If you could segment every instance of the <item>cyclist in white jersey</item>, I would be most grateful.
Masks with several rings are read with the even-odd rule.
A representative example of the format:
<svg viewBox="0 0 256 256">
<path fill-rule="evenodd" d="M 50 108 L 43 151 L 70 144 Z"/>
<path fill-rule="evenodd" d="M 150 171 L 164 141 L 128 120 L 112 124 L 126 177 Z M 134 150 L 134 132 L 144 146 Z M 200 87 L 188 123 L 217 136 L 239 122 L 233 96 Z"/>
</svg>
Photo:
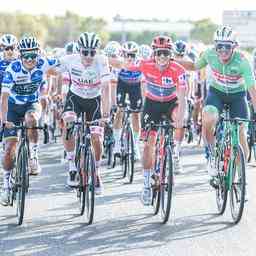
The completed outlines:
<svg viewBox="0 0 256 256">
<path fill-rule="evenodd" d="M 94 33 L 85 32 L 81 34 L 78 40 L 79 49 L 79 53 L 65 56 L 60 58 L 61 70 L 64 74 L 69 75 L 71 85 L 67 96 L 62 118 L 64 122 L 63 142 L 67 155 L 67 159 L 69 163 L 69 170 L 67 182 L 68 186 L 77 186 L 79 177 L 77 171 L 74 160 L 75 155 L 74 151 L 75 147 L 75 138 L 72 136 L 66 141 L 66 134 L 69 123 L 73 122 L 82 112 L 86 112 L 86 121 L 93 121 L 101 118 L 101 116 L 108 117 L 110 105 L 109 90 L 110 72 L 107 58 L 103 55 L 98 54 L 97 50 L 100 48 L 100 38 Z M 92 129 L 92 141 L 95 153 L 96 165 L 96 173 L 97 175 L 95 191 L 96 194 L 101 194 L 103 187 L 98 169 L 99 169 L 102 150 L 102 139 L 101 139 L 103 130 L 102 127 L 97 126 Z"/>
</svg>

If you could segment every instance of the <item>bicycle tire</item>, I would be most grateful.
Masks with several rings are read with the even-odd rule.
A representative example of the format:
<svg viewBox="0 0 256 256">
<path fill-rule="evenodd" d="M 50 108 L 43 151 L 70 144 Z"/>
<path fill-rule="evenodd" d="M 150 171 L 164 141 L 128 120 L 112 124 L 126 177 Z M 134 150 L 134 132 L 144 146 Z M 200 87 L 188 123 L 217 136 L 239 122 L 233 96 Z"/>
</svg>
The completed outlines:
<svg viewBox="0 0 256 256">
<path fill-rule="evenodd" d="M 17 191 L 16 202 L 17 224 L 20 225 L 23 223 L 24 214 L 25 208 L 25 201 L 27 189 L 27 183 L 28 167 L 28 152 L 25 146 L 21 146 L 17 159 L 17 174 L 16 172 L 17 178 Z"/>
<path fill-rule="evenodd" d="M 107 147 L 107 164 L 110 169 L 113 165 L 113 157 L 114 159 L 113 150 L 113 143 L 110 143 Z"/>
<path fill-rule="evenodd" d="M 85 166 L 84 164 L 85 168 L 86 180 L 87 181 L 85 189 L 85 196 L 86 212 L 87 224 L 91 224 L 93 221 L 94 215 L 95 195 L 95 183 L 96 175 L 95 160 L 93 154 L 91 150 L 88 150 L 86 153 L 85 160 L 84 158 Z"/>
<path fill-rule="evenodd" d="M 246 184 L 245 167 L 245 159 L 243 151 L 240 145 L 238 145 L 236 153 L 238 155 L 236 155 L 232 164 L 232 170 L 230 179 L 231 179 L 230 200 L 231 215 L 233 220 L 234 224 L 236 224 L 241 220 L 244 208 L 245 198 L 245 188 Z M 239 198 L 237 192 L 238 194 L 237 184 L 238 184 L 235 180 L 236 172 L 238 171 L 239 178 L 239 182 L 241 185 L 240 189 L 241 193 L 240 197 Z M 239 156 L 241 165 L 241 168 L 237 169 L 238 163 L 237 165 L 236 158 L 238 156 Z M 235 207 L 235 202 L 239 203 L 238 204 L 238 210 L 236 214 Z"/>
<path fill-rule="evenodd" d="M 79 149 L 78 149 L 76 157 L 77 161 L 76 163 L 77 169 L 79 173 L 79 185 L 76 189 L 78 202 L 79 204 L 79 214 L 82 216 L 84 214 L 85 206 L 85 193 L 86 193 L 85 189 L 86 183 L 85 170 L 81 163 L 84 163 L 84 159 L 80 157 L 85 155 L 81 148 Z"/>
<path fill-rule="evenodd" d="M 128 180 L 128 182 L 131 184 L 133 182 L 134 172 L 134 141 L 132 129 L 129 126 L 127 133 L 127 146 L 125 154 L 125 166 L 126 172 L 125 170 Z"/>
<path fill-rule="evenodd" d="M 170 214 L 171 207 L 172 201 L 173 181 L 173 166 L 172 151 L 170 146 L 165 147 L 165 152 L 163 161 L 162 174 L 162 178 L 160 175 L 160 203 L 161 213 L 162 223 L 164 224 L 168 221 Z M 167 169 L 168 166 L 168 171 Z"/>
</svg>

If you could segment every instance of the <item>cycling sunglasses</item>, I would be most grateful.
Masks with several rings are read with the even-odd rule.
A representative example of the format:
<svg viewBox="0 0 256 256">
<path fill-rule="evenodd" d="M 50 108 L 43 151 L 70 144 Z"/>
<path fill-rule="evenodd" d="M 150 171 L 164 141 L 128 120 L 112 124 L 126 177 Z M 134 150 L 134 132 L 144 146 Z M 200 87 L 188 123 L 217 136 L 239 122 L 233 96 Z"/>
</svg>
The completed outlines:
<svg viewBox="0 0 256 256">
<path fill-rule="evenodd" d="M 162 55 L 165 57 L 167 57 L 171 55 L 171 51 L 166 49 L 158 49 L 160 50 L 156 50 L 155 49 L 154 54 L 159 57 Z"/>
<path fill-rule="evenodd" d="M 222 51 L 231 51 L 231 50 L 233 46 L 232 44 L 228 43 L 217 43 L 215 46 L 217 52 Z"/>
<path fill-rule="evenodd" d="M 136 58 L 136 54 L 134 53 L 126 53 L 125 52 L 124 57 L 129 58 L 135 59 Z"/>
<path fill-rule="evenodd" d="M 27 53 L 23 53 L 21 54 L 21 58 L 25 59 L 26 60 L 34 60 L 38 57 L 38 53 L 31 52 L 33 53 L 29 52 Z"/>
<path fill-rule="evenodd" d="M 4 47 L 3 50 L 6 51 L 10 51 L 8 50 L 14 51 L 14 46 L 6 46 L 8 47 Z"/>
<path fill-rule="evenodd" d="M 83 50 L 81 51 L 82 55 L 86 57 L 90 55 L 90 57 L 94 57 L 96 54 L 96 50 Z"/>
</svg>

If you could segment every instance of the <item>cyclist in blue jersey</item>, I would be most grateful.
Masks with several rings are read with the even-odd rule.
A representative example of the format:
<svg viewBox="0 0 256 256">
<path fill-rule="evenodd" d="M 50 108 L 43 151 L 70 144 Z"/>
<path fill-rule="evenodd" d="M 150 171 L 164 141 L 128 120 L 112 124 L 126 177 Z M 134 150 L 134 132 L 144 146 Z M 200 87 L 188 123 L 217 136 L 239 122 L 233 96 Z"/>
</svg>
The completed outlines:
<svg viewBox="0 0 256 256">
<path fill-rule="evenodd" d="M 24 120 L 26 125 L 30 127 L 36 126 L 41 114 L 41 108 L 39 102 L 40 88 L 43 83 L 45 74 L 50 68 L 58 65 L 57 59 L 50 59 L 40 56 L 39 44 L 36 38 L 32 37 L 24 37 L 19 42 L 18 46 L 20 57 L 9 64 L 4 74 L 2 85 L 2 96 L 1 100 L 2 116 L 2 120 L 5 125 L 4 135 L 5 141 L 5 151 L 3 157 L 3 182 L 4 180 L 3 191 L 0 198 L 0 203 L 6 207 L 9 203 L 9 176 L 13 167 L 17 142 L 17 134 L 13 124 L 18 125 Z M 40 171 L 40 167 L 38 163 L 38 134 L 37 130 L 29 130 L 28 134 L 30 145 L 30 174 L 37 175 Z"/>
<path fill-rule="evenodd" d="M 3 57 L 0 61 L 0 94 L 1 92 L 1 85 L 3 77 L 4 72 L 5 70 L 12 60 L 14 60 L 16 56 L 15 57 L 15 52 L 17 44 L 17 39 L 14 35 L 10 34 L 5 34 L 1 36 L 0 41 L 1 48 L 3 51 Z"/>
</svg>

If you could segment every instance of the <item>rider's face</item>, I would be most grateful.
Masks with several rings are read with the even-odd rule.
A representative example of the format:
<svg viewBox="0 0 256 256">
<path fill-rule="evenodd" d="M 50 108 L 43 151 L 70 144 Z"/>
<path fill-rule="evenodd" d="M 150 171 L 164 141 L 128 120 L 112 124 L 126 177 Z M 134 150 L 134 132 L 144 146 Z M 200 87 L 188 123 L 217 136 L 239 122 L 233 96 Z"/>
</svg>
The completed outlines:
<svg viewBox="0 0 256 256">
<path fill-rule="evenodd" d="M 8 60 L 9 59 L 13 59 L 15 54 L 15 47 L 13 46 L 9 46 L 7 47 L 3 47 L 4 58 Z"/>
<path fill-rule="evenodd" d="M 88 65 L 92 64 L 93 61 L 95 56 L 96 56 L 97 53 L 95 49 L 80 49 L 80 54 L 82 62 L 84 65 Z"/>
<path fill-rule="evenodd" d="M 31 70 L 37 65 L 37 61 L 39 54 L 38 50 L 33 50 L 35 51 L 31 51 L 21 52 L 21 59 L 23 64 L 26 69 Z"/>
<path fill-rule="evenodd" d="M 169 62 L 171 58 L 171 51 L 167 49 L 158 49 L 154 51 L 154 55 L 155 59 L 157 65 L 161 66 L 165 66 L 168 65 Z"/>
<path fill-rule="evenodd" d="M 232 43 L 219 43 L 221 42 L 217 43 L 216 42 L 215 47 L 216 51 L 219 58 L 222 62 L 226 62 L 229 61 L 232 55 L 234 47 Z"/>
</svg>

